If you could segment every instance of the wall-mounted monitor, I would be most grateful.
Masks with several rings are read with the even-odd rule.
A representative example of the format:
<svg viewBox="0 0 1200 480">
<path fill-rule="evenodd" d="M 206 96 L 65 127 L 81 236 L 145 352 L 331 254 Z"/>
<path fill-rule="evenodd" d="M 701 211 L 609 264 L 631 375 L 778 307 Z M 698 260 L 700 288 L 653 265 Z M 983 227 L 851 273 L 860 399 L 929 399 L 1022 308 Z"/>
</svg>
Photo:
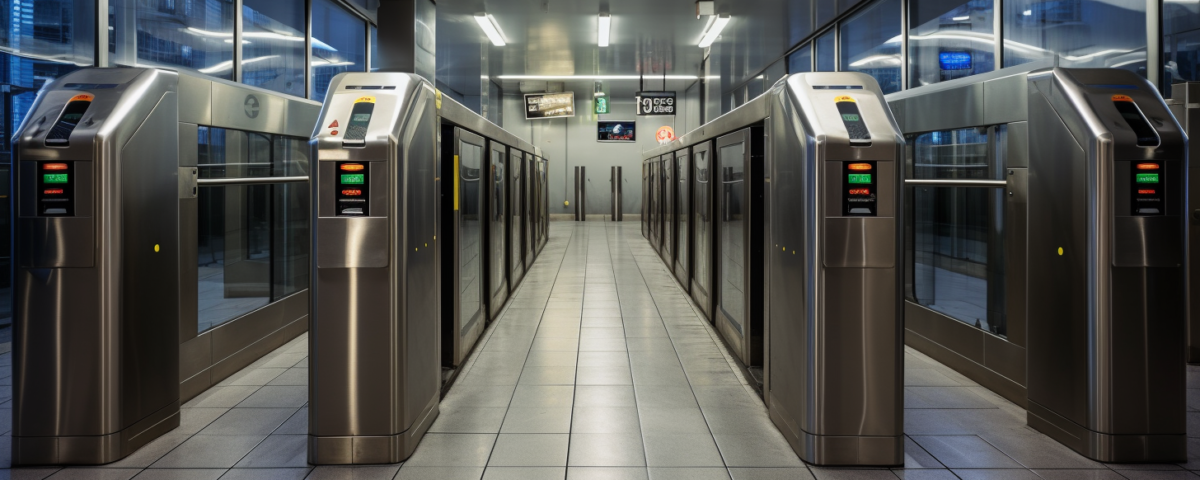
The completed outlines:
<svg viewBox="0 0 1200 480">
<path fill-rule="evenodd" d="M 635 121 L 598 121 L 598 135 L 597 140 L 600 142 L 636 142 L 636 125 Z"/>
<path fill-rule="evenodd" d="M 944 51 L 939 53 L 939 62 L 941 70 L 969 70 L 973 68 L 973 60 L 970 52 L 960 51 Z"/>
<path fill-rule="evenodd" d="M 556 93 L 526 94 L 524 97 L 526 109 L 525 110 L 525 116 L 527 120 L 566 117 L 572 117 L 575 115 L 574 108 L 574 99 L 573 92 Z"/>
</svg>

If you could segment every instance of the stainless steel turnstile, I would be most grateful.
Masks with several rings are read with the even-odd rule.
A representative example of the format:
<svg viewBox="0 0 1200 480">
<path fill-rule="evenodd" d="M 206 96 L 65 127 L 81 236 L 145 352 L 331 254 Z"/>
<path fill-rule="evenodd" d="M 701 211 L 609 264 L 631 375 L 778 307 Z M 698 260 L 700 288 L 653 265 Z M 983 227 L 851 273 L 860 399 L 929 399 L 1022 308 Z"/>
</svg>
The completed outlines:
<svg viewBox="0 0 1200 480">
<path fill-rule="evenodd" d="M 438 413 L 440 388 L 437 219 L 438 203 L 436 90 L 426 81 L 408 73 L 344 73 L 334 77 L 312 141 L 317 157 L 312 184 L 315 263 L 313 271 L 310 348 L 309 427 L 309 462 L 316 464 L 360 464 L 400 462 L 409 456 Z"/>
<path fill-rule="evenodd" d="M 15 139 L 16 204 L 12 464 L 17 465 L 44 464 L 100 464 L 113 462 L 179 425 L 180 199 L 194 197 L 194 167 L 181 169 L 178 161 L 179 75 L 161 69 L 82 69 L 58 79 L 41 92 Z"/>
<path fill-rule="evenodd" d="M 713 172 L 713 161 L 711 157 L 712 141 L 708 140 L 700 143 L 693 143 L 690 148 L 691 154 L 692 181 L 691 185 L 692 195 L 692 215 L 691 244 L 694 249 L 689 286 L 691 296 L 707 319 L 711 322 L 713 317 L 713 287 L 716 246 L 714 214 L 715 210 Z"/>
<path fill-rule="evenodd" d="M 610 176 L 610 193 L 611 197 L 610 206 L 610 220 L 616 222 L 622 221 L 623 217 L 622 210 L 622 167 L 618 166 L 612 166 Z"/>
<path fill-rule="evenodd" d="M 1181 462 L 1186 460 L 1184 340 L 1187 309 L 1187 139 L 1153 86 L 1134 72 L 1114 69 L 1053 69 L 1028 74 L 1029 143 L 1028 350 L 1028 424 L 1084 455 L 1106 462 Z"/>
<path fill-rule="evenodd" d="M 574 221 L 586 221 L 586 204 L 587 196 L 586 189 L 587 185 L 586 172 L 586 167 L 582 166 L 575 166 L 574 171 Z"/>
<path fill-rule="evenodd" d="M 1184 129 L 1189 138 L 1200 136 L 1200 82 L 1175 83 L 1172 87 L 1172 98 L 1167 100 L 1170 110 Z M 1188 256 L 1189 286 L 1189 317 L 1187 323 L 1187 339 L 1186 362 L 1193 364 L 1200 364 L 1200 254 L 1192 254 Z M 1188 223 L 1188 252 L 1200 252 L 1200 192 L 1189 192 L 1187 209 Z M 1189 190 L 1200 186 L 1200 169 L 1196 163 L 1188 163 L 1187 176 Z M 1200 147 L 1200 142 L 1193 142 L 1188 145 L 1189 158 L 1196 156 Z"/>
</svg>

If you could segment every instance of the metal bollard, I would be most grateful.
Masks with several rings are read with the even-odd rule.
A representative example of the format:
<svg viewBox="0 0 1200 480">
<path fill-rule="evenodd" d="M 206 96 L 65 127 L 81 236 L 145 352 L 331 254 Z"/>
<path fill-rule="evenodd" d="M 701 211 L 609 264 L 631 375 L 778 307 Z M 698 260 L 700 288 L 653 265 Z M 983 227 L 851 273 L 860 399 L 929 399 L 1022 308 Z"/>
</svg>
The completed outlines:
<svg viewBox="0 0 1200 480">
<path fill-rule="evenodd" d="M 586 221 L 586 167 L 582 166 L 575 166 L 575 221 Z"/>
<path fill-rule="evenodd" d="M 611 202 L 611 210 L 610 214 L 612 221 L 622 221 L 622 205 L 621 201 L 622 197 L 622 167 L 614 165 L 611 169 L 611 177 L 610 177 L 612 201 Z"/>
</svg>

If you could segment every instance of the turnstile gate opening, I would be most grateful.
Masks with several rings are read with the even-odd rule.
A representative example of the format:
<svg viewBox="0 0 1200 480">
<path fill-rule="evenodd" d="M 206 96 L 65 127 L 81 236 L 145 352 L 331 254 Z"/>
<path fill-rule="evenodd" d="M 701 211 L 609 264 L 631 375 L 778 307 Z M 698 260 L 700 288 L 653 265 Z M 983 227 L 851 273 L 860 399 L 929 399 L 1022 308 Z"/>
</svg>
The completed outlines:
<svg viewBox="0 0 1200 480">
<path fill-rule="evenodd" d="M 1131 71 L 1113 69 L 1069 69 L 1053 68 L 1028 74 L 1029 143 L 1028 346 L 1028 424 L 1093 460 L 1112 462 L 1181 462 L 1186 460 L 1185 379 L 1185 320 L 1187 309 L 1187 138 L 1152 84 Z"/>
<path fill-rule="evenodd" d="M 435 89 L 418 76 L 398 73 L 343 73 L 334 78 L 312 141 L 317 159 L 312 185 L 315 264 L 313 270 L 310 347 L 309 461 L 314 464 L 352 464 L 395 463 L 408 458 L 438 413 L 441 384 L 439 346 L 439 319 L 437 217 L 439 197 Z M 325 128 L 335 121 L 347 126 L 343 129 Z"/>
<path fill-rule="evenodd" d="M 178 74 L 154 69 L 85 69 L 66 75 L 42 90 L 16 138 L 16 271 L 12 464 L 100 464 L 113 462 L 179 425 L 180 199 L 195 196 L 178 165 Z"/>
</svg>

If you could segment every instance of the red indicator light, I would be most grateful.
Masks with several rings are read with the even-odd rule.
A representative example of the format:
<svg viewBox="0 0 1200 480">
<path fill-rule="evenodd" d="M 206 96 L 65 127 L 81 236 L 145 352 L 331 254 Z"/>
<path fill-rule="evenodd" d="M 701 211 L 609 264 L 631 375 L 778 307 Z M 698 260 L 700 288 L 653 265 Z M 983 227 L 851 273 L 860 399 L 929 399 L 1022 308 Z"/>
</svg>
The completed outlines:
<svg viewBox="0 0 1200 480">
<path fill-rule="evenodd" d="M 867 171 L 872 170 L 872 165 L 865 163 L 852 163 L 848 165 L 848 169 L 852 171 Z"/>
<path fill-rule="evenodd" d="M 868 188 L 852 188 L 848 191 L 850 195 L 869 195 L 870 193 Z"/>
<path fill-rule="evenodd" d="M 62 171 L 67 170 L 68 166 L 64 163 L 47 163 L 42 165 L 43 170 L 52 171 Z"/>
<path fill-rule="evenodd" d="M 362 190 L 360 189 L 344 189 L 340 192 L 345 196 L 361 196 L 362 194 Z"/>
<path fill-rule="evenodd" d="M 1139 163 L 1135 165 L 1137 170 L 1158 170 L 1160 167 L 1160 165 L 1156 163 Z"/>
<path fill-rule="evenodd" d="M 52 189 L 45 189 L 43 193 L 45 194 L 43 195 L 60 195 L 64 193 L 64 189 L 58 188 L 54 188 Z"/>
<path fill-rule="evenodd" d="M 1153 189 L 1140 189 L 1136 192 L 1141 195 L 1154 195 L 1157 191 Z"/>
<path fill-rule="evenodd" d="M 365 166 L 361 164 L 342 164 L 339 168 L 343 171 L 354 171 L 352 172 L 363 171 L 365 168 Z"/>
</svg>

